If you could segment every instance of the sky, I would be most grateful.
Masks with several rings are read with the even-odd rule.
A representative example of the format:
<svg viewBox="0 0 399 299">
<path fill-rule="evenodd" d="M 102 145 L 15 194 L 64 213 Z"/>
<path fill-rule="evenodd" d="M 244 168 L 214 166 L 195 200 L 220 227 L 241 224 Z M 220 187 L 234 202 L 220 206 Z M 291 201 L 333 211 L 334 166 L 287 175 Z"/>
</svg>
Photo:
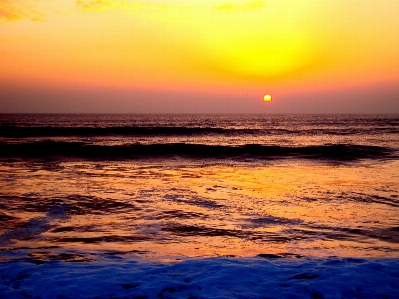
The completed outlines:
<svg viewBox="0 0 399 299">
<path fill-rule="evenodd" d="M 0 0 L 0 112 L 65 113 L 399 113 L 399 0 L 242 0 L 56 0 Z M 274 99 L 269 102 L 263 102 L 264 94 L 270 94 Z"/>
</svg>

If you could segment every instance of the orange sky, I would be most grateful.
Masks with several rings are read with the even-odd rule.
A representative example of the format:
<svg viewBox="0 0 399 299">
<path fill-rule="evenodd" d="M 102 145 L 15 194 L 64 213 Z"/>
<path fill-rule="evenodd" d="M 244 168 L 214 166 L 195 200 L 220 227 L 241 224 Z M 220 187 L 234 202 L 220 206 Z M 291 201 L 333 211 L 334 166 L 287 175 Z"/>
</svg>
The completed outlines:
<svg viewBox="0 0 399 299">
<path fill-rule="evenodd" d="M 331 112 L 370 113 L 399 112 L 399 0 L 304 0 L 300 1 L 282 0 L 196 0 L 192 1 L 174 0 L 59 0 L 0 0 L 0 111 L 5 112 L 213 112 L 256 112 L 265 113 L 296 112 Z M 273 95 L 273 102 L 264 103 L 262 96 L 267 93 Z"/>
</svg>

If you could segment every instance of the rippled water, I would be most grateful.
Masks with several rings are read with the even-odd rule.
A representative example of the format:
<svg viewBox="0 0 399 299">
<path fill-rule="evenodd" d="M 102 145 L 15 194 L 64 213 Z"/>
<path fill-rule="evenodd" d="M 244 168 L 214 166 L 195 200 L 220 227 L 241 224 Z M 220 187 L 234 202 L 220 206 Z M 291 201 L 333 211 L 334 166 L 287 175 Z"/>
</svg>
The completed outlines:
<svg viewBox="0 0 399 299">
<path fill-rule="evenodd" d="M 0 244 L 2 251 L 24 248 L 60 250 L 75 249 L 86 251 L 95 250 L 133 252 L 152 258 L 184 256 L 206 257 L 222 255 L 251 256 L 263 253 L 288 253 L 317 256 L 399 257 L 399 160 L 397 156 L 399 146 L 398 117 L 390 116 L 226 116 L 57 116 L 3 115 L 0 136 Z M 139 152 L 136 146 L 144 146 Z M 157 150 L 148 150 L 155 145 Z"/>
</svg>

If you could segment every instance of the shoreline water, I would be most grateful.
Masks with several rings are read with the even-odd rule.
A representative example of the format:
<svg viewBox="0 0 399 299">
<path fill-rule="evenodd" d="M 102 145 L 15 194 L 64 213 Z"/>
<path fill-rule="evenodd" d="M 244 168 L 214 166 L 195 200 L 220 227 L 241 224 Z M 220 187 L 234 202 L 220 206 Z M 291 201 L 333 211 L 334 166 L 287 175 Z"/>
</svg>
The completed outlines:
<svg viewBox="0 0 399 299">
<path fill-rule="evenodd" d="M 264 252 L 274 253 L 289 252 L 302 255 L 324 257 L 334 255 L 345 257 L 398 257 L 399 247 L 396 212 L 399 204 L 397 200 L 398 162 L 394 160 L 384 161 L 370 161 L 328 164 L 324 162 L 302 161 L 233 162 L 229 164 L 222 161 L 191 162 L 187 160 L 173 159 L 156 161 L 79 161 L 20 163 L 13 162 L 1 163 L 2 173 L 0 203 L 3 226 L 3 231 L 0 238 L 3 249 L 26 247 L 35 248 L 54 246 L 86 250 L 90 248 L 127 251 L 132 250 L 148 250 L 156 255 L 166 252 L 173 257 L 175 251 L 181 256 L 254 255 Z"/>
</svg>

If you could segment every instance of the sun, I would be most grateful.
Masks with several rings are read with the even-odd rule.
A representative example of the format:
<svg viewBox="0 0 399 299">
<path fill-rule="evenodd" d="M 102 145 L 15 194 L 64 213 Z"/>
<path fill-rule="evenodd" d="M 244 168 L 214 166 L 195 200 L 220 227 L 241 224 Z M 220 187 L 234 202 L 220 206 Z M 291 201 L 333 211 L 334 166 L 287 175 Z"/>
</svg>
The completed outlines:
<svg viewBox="0 0 399 299">
<path fill-rule="evenodd" d="M 272 100 L 272 96 L 268 94 L 266 94 L 263 99 L 264 99 L 265 102 L 270 101 Z"/>
</svg>

